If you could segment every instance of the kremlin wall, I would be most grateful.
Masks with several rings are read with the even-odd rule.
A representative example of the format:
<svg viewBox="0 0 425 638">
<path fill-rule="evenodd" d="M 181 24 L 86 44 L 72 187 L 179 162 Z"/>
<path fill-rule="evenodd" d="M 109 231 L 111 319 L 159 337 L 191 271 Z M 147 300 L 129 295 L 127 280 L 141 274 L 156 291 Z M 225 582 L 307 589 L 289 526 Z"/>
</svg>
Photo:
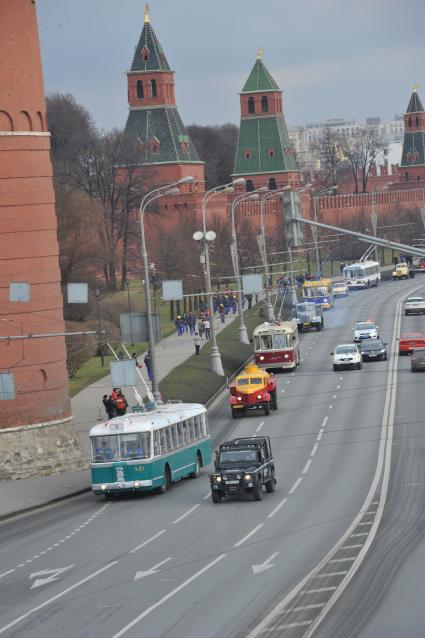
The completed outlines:
<svg viewBox="0 0 425 638">
<path fill-rule="evenodd" d="M 0 3 L 0 22 L 2 29 L 0 64 L 0 211 L 2 218 L 0 273 L 0 337 L 11 337 L 0 341 L 0 478 L 13 478 L 79 468 L 85 463 L 74 429 L 68 394 L 64 327 L 56 231 L 55 204 L 50 157 L 50 135 L 46 129 L 45 101 L 35 6 L 33 0 L 14 0 Z M 157 207 L 160 216 L 150 216 L 146 223 L 148 237 L 151 241 L 164 225 L 171 226 L 178 222 L 181 210 L 200 218 L 202 199 L 205 193 L 204 167 L 176 108 L 174 76 L 146 12 L 143 27 L 127 76 L 129 113 L 125 131 L 136 138 L 140 152 L 140 170 L 152 169 L 157 186 L 169 184 L 191 175 L 195 182 L 182 186 L 180 195 L 163 197 Z M 209 202 L 206 212 L 210 220 L 215 216 L 229 217 L 231 204 L 236 194 L 261 188 L 272 191 L 288 187 L 298 190 L 303 185 L 285 123 L 283 94 L 265 65 L 259 52 L 240 94 L 241 119 L 232 180 L 245 179 L 245 186 L 235 186 L 234 193 L 220 193 Z M 375 206 L 380 226 L 388 213 L 420 210 L 424 203 L 425 165 L 424 153 L 425 113 L 418 94 L 413 90 L 404 120 L 405 134 L 402 161 L 396 178 L 388 175 L 388 190 L 374 194 L 326 196 L 318 199 L 318 220 L 341 225 Z M 281 198 L 277 197 L 266 202 L 264 219 L 267 233 L 282 237 L 284 233 Z M 258 230 L 260 221 L 260 205 L 258 201 L 240 203 L 236 213 Z M 309 191 L 301 192 L 301 215 L 311 216 L 312 200 Z M 20 339 L 38 333 L 58 334 L 40 339 Z"/>
</svg>

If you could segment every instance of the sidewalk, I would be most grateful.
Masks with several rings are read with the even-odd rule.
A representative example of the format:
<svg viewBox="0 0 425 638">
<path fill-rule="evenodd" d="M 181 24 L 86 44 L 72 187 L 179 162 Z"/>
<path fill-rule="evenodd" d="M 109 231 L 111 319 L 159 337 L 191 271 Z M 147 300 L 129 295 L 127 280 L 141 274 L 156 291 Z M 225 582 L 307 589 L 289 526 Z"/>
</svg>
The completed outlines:
<svg viewBox="0 0 425 638">
<path fill-rule="evenodd" d="M 27 511 L 90 489 L 90 470 L 17 480 L 5 481 L 0 481 L 0 520 L 21 512 Z M 107 375 L 76 395 L 71 401 L 75 427 L 80 439 L 83 450 L 89 460 L 89 438 L 88 434 L 91 427 L 102 420 L 107 420 L 102 402 L 102 396 L 111 392 L 111 376 Z M 156 346 L 158 377 L 159 382 L 174 368 L 182 363 L 195 353 L 194 337 L 187 333 L 179 337 L 176 333 L 160 341 Z M 218 317 L 213 318 L 217 334 L 232 321 L 240 316 L 232 314 L 226 318 L 226 323 L 222 325 Z M 130 407 L 136 403 L 131 387 L 124 390 Z M 146 368 L 143 363 L 141 370 L 143 376 L 147 382 Z M 141 353 L 138 358 L 141 364 L 146 353 Z M 201 339 L 201 349 L 208 341 Z"/>
</svg>

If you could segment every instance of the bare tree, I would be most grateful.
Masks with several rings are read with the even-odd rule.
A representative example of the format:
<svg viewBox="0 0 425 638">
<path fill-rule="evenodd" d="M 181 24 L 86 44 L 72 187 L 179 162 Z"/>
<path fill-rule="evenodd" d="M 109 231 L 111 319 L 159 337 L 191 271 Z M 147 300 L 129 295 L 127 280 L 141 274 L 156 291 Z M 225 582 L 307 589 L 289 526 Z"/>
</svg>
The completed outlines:
<svg viewBox="0 0 425 638">
<path fill-rule="evenodd" d="M 356 130 L 350 135 L 342 138 L 341 150 L 350 168 L 354 182 L 354 193 L 367 192 L 367 183 L 371 168 L 375 163 L 378 156 L 385 147 L 385 141 L 375 128 L 369 127 Z"/>
<path fill-rule="evenodd" d="M 201 160 L 205 162 L 205 177 L 207 190 L 231 181 L 231 175 L 233 171 L 238 134 L 238 129 L 234 124 L 229 123 L 219 126 L 210 126 L 192 125 L 188 126 L 188 131 L 197 150 Z"/>
<path fill-rule="evenodd" d="M 347 161 L 342 151 L 343 143 L 343 139 L 339 133 L 327 127 L 320 138 L 312 144 L 311 148 L 320 161 L 320 170 L 316 176 L 320 182 L 321 187 L 325 188 L 327 187 L 338 186 L 340 181 L 349 169 Z"/>
</svg>

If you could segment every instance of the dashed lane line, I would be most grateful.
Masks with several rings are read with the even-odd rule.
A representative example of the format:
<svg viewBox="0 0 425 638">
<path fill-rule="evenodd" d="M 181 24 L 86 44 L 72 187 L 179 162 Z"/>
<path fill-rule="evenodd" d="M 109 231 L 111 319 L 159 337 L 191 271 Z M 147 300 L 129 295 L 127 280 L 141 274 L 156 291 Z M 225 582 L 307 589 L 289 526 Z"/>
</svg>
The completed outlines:
<svg viewBox="0 0 425 638">
<path fill-rule="evenodd" d="M 303 470 L 302 469 L 302 474 L 305 475 L 308 471 L 312 462 L 312 459 L 309 459 L 306 463 L 306 464 Z"/>
<path fill-rule="evenodd" d="M 303 477 L 299 477 L 296 481 L 292 487 L 289 491 L 289 494 L 292 495 L 296 490 L 302 481 L 303 479 Z"/>
<path fill-rule="evenodd" d="M 313 447 L 312 452 L 311 450 L 310 456 L 313 457 L 316 453 L 319 446 L 320 445 L 316 442 Z"/>
<path fill-rule="evenodd" d="M 264 421 L 260 422 L 260 423 L 256 429 L 256 432 L 259 432 L 262 428 L 264 425 Z"/>
<path fill-rule="evenodd" d="M 267 518 L 273 518 L 276 513 L 287 503 L 288 499 L 286 496 L 285 498 L 281 500 L 275 508 L 268 514 Z"/>
<path fill-rule="evenodd" d="M 261 523 L 258 525 L 236 543 L 234 545 L 235 548 L 239 547 L 255 534 L 258 531 L 264 526 L 264 523 Z"/>
<path fill-rule="evenodd" d="M 164 529 L 163 529 L 139 545 L 135 547 L 128 552 L 130 554 L 134 553 L 140 549 L 144 547 L 162 535 L 168 530 Z"/>
<path fill-rule="evenodd" d="M 199 507 L 200 507 L 200 504 L 198 503 L 188 510 L 183 514 L 172 522 L 173 525 L 176 525 L 188 516 Z"/>
</svg>

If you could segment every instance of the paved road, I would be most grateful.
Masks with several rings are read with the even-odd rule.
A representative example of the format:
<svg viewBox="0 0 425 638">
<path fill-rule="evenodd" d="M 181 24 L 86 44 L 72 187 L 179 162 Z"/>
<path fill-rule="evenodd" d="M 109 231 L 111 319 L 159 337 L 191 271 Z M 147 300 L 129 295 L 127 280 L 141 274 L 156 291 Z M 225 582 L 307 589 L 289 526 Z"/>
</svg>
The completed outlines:
<svg viewBox="0 0 425 638">
<path fill-rule="evenodd" d="M 231 420 L 224 396 L 210 412 L 210 423 L 215 442 L 234 434 L 269 433 L 276 461 L 278 483 L 276 491 L 258 502 L 235 500 L 212 505 L 206 471 L 198 480 L 184 480 L 166 494 L 122 498 L 104 502 L 88 494 L 0 526 L 0 636 L 30 638 L 60 635 L 64 638 L 137 636 L 185 638 L 228 638 L 255 635 L 260 621 L 265 623 L 260 635 L 302 637 L 350 565 L 346 553 L 325 568 L 341 575 L 318 577 L 315 585 L 308 584 L 298 595 L 300 602 L 286 606 L 268 623 L 267 616 L 338 542 L 362 507 L 375 474 L 381 435 L 380 430 L 387 393 L 389 362 L 367 363 L 361 371 L 332 372 L 330 353 L 336 344 L 352 340 L 351 328 L 355 320 L 373 318 L 378 321 L 382 338 L 391 343 L 397 299 L 406 291 L 420 286 L 417 278 L 411 282 L 391 282 L 372 290 L 352 294 L 347 300 L 337 300 L 335 310 L 326 314 L 325 332 L 302 335 L 302 363 L 295 373 L 278 374 L 280 409 L 269 417 L 254 415 L 235 421 Z M 400 461 L 394 463 L 397 485 L 387 499 L 395 518 L 381 523 L 393 527 L 405 509 L 414 519 L 415 498 L 405 502 L 400 486 L 423 481 L 414 474 L 406 476 L 405 456 L 410 439 L 405 438 L 393 448 Z M 410 372 L 400 372 L 399 383 L 407 376 L 395 414 L 405 417 L 413 400 Z M 340 623 L 342 597 L 324 621 Z M 359 635 L 325 630 L 323 636 Z M 363 576 L 362 567 L 353 581 L 352 591 Z M 406 318 L 417 326 L 423 319 Z M 411 456 L 419 440 L 413 438 Z M 415 432 L 416 425 L 401 426 Z M 350 545 L 362 545 L 361 537 Z M 373 607 L 371 592 L 366 600 Z M 414 542 L 406 543 L 406 552 Z M 401 359 L 402 368 L 409 360 Z"/>
</svg>

